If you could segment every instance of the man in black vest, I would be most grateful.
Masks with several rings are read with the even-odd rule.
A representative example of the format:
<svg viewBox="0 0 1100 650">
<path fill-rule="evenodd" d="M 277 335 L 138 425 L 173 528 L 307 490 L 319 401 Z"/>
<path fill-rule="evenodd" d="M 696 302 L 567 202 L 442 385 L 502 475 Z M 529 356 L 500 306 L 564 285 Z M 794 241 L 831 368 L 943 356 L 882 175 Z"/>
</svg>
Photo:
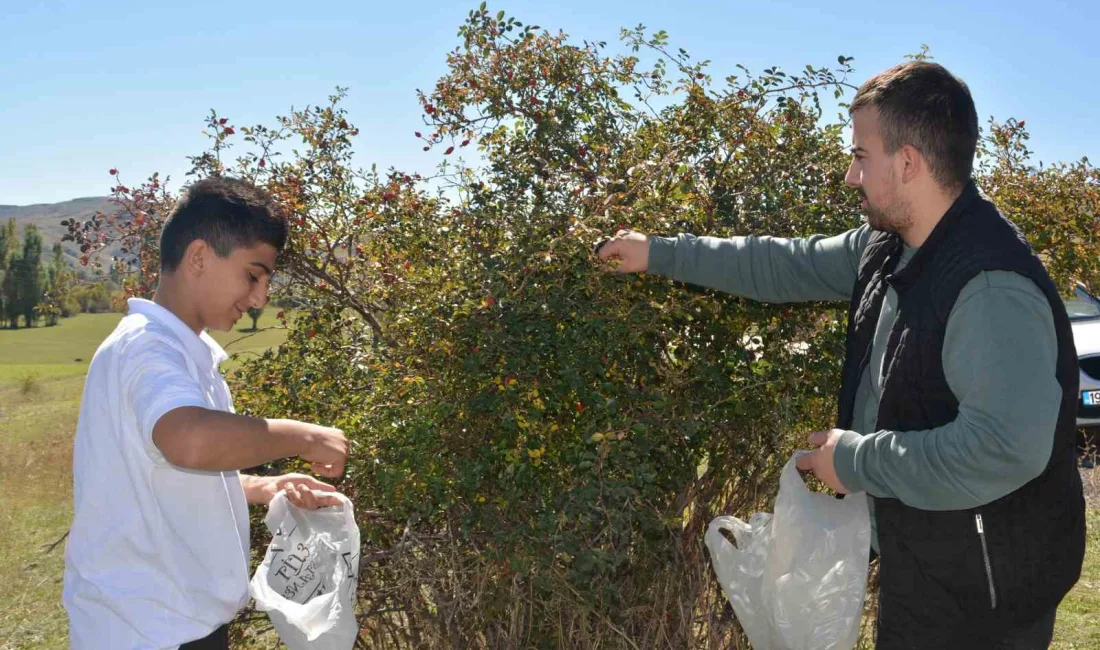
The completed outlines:
<svg viewBox="0 0 1100 650">
<path fill-rule="evenodd" d="M 851 306 L 837 428 L 809 435 L 815 449 L 798 463 L 839 493 L 866 492 L 872 505 L 875 549 L 881 558 L 877 648 L 1048 648 L 1052 637 L 1057 605 L 1079 577 L 1084 553 L 1084 504 L 1074 445 L 1079 374 L 1069 321 L 1056 287 L 1018 230 L 981 196 L 970 178 L 978 136 L 977 113 L 967 86 L 938 64 L 911 61 L 882 72 L 862 85 L 852 103 L 853 157 L 845 182 L 860 192 L 868 224 L 838 236 L 791 239 L 764 237 L 652 237 L 624 230 L 599 251 L 602 260 L 619 259 L 618 272 L 646 271 L 768 302 L 847 300 Z"/>
</svg>

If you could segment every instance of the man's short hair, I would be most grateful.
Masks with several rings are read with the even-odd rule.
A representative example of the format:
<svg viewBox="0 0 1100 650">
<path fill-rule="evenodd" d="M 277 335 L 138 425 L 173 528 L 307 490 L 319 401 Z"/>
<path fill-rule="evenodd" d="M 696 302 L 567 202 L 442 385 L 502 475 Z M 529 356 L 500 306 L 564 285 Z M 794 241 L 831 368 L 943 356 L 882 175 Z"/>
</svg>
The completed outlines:
<svg viewBox="0 0 1100 650">
<path fill-rule="evenodd" d="M 976 110 L 968 86 L 939 64 L 923 61 L 912 61 L 895 66 L 867 80 L 859 89 L 850 106 L 850 113 L 869 106 L 877 109 L 886 152 L 892 154 L 905 145 L 911 145 L 920 151 L 937 183 L 946 188 L 959 189 L 970 179 L 979 134 Z"/>
</svg>

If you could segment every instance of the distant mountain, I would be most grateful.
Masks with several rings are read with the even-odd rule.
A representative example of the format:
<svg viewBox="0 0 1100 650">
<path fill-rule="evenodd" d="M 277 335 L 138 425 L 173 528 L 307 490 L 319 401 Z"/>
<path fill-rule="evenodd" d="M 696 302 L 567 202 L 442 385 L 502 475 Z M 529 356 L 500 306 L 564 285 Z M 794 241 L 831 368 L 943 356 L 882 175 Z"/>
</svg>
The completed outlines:
<svg viewBox="0 0 1100 650">
<path fill-rule="evenodd" d="M 21 239 L 24 227 L 28 224 L 35 224 L 42 234 L 45 250 L 51 250 L 55 242 L 59 242 L 67 230 L 60 222 L 67 219 L 87 220 L 97 212 L 111 212 L 117 207 L 108 197 L 85 197 L 59 203 L 26 205 L 27 206 L 0 205 L 0 223 L 7 223 L 13 216 L 16 220 Z M 79 267 L 77 247 L 71 242 L 63 242 L 67 260 L 74 268 Z"/>
</svg>

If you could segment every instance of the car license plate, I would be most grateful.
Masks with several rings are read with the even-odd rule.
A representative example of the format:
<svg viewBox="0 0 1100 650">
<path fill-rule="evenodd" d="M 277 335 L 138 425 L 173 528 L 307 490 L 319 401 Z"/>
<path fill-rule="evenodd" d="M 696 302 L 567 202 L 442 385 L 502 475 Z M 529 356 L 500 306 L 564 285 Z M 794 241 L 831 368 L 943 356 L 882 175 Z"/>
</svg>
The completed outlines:
<svg viewBox="0 0 1100 650">
<path fill-rule="evenodd" d="M 1093 390 L 1091 391 L 1084 391 L 1082 394 L 1082 401 L 1085 406 L 1100 406 L 1100 390 Z"/>
</svg>

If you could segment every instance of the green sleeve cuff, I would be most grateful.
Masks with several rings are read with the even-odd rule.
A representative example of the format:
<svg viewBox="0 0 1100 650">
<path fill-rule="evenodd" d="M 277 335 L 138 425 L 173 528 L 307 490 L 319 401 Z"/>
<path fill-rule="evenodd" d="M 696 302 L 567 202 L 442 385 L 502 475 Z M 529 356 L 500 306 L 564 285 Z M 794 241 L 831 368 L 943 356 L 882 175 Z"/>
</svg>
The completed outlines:
<svg viewBox="0 0 1100 650">
<path fill-rule="evenodd" d="M 855 455 L 860 443 L 865 436 L 853 431 L 845 431 L 841 436 L 834 449 L 834 467 L 837 477 L 850 493 L 856 493 L 866 491 L 855 468 Z"/>
<path fill-rule="evenodd" d="M 649 252 L 647 273 L 661 276 L 672 277 L 675 271 L 675 256 L 676 238 L 649 236 Z"/>
</svg>

